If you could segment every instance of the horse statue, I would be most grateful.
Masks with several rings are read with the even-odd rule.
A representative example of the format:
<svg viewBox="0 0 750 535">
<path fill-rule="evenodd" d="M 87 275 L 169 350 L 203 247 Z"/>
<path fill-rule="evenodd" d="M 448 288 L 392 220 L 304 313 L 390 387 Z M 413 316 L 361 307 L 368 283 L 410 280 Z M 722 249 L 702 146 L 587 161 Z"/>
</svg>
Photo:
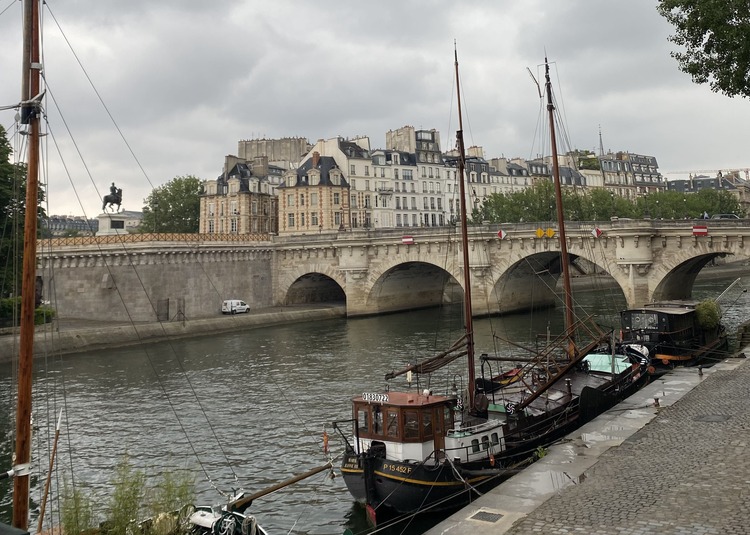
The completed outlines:
<svg viewBox="0 0 750 535">
<path fill-rule="evenodd" d="M 111 209 L 116 204 L 117 210 L 115 211 L 119 212 L 122 200 L 122 188 L 115 188 L 114 192 L 104 196 L 103 199 L 102 211 L 105 211 L 108 206 Z"/>
</svg>

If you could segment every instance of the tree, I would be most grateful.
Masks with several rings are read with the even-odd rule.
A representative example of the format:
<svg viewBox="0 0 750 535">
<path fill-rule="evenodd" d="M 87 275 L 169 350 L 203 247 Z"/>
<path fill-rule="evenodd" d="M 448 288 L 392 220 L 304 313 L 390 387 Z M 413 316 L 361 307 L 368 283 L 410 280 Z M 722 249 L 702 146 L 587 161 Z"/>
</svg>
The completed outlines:
<svg viewBox="0 0 750 535">
<path fill-rule="evenodd" d="M 0 124 L 0 297 L 20 294 L 20 288 L 25 210 L 26 177 L 26 164 L 11 162 L 12 149 L 7 137 L 4 127 Z M 41 205 L 44 199 L 44 191 L 40 188 L 38 200 Z M 40 221 L 45 215 L 43 208 L 38 208 Z M 40 231 L 44 228 L 43 224 L 37 226 Z"/>
<path fill-rule="evenodd" d="M 200 201 L 200 195 L 202 191 L 201 180 L 193 175 L 177 176 L 166 184 L 154 189 L 144 201 L 143 214 L 143 219 L 139 228 L 139 232 L 197 233 L 199 229 Z"/>
<path fill-rule="evenodd" d="M 676 34 L 669 37 L 670 41 L 685 49 L 681 52 L 672 52 L 671 56 L 677 60 L 680 70 L 690 75 L 696 84 L 709 83 L 712 91 L 732 97 L 737 96 L 750 97 L 750 4 L 745 0 L 659 0 L 658 12 L 676 28 Z"/>
</svg>

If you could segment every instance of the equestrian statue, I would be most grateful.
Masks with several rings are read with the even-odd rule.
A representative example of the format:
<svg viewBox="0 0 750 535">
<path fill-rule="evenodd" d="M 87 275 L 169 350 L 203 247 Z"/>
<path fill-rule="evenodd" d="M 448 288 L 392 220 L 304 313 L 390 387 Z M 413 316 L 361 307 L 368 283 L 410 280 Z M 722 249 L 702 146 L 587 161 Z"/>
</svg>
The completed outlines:
<svg viewBox="0 0 750 535">
<path fill-rule="evenodd" d="M 111 210 L 114 204 L 118 209 L 115 211 L 119 212 L 122 201 L 122 189 L 116 187 L 114 181 L 110 187 L 110 194 L 103 196 L 103 202 L 102 209 L 104 212 L 108 206 Z"/>
</svg>

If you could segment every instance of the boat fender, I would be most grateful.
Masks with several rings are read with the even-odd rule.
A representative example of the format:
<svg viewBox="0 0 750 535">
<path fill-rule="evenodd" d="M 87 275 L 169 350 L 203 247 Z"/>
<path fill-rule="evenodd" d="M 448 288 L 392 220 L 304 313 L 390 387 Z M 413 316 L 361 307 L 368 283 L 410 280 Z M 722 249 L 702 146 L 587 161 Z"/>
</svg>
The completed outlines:
<svg viewBox="0 0 750 535">
<path fill-rule="evenodd" d="M 257 535 L 257 521 L 255 517 L 251 515 L 244 517 L 241 528 L 242 530 L 242 535 Z"/>
</svg>

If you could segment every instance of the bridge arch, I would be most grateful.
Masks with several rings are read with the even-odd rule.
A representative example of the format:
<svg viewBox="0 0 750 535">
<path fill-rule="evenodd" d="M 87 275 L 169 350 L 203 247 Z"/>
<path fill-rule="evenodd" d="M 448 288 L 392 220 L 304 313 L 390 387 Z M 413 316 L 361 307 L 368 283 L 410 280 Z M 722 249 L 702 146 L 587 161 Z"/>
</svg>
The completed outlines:
<svg viewBox="0 0 750 535">
<path fill-rule="evenodd" d="M 345 303 L 347 299 L 345 290 L 346 282 L 338 271 L 325 267 L 318 270 L 300 269 L 295 273 L 285 274 L 280 281 L 279 286 L 281 295 L 277 301 L 284 305 L 291 305 L 325 303 Z"/>
<path fill-rule="evenodd" d="M 681 254 L 673 255 L 670 263 L 665 259 L 655 266 L 653 277 L 655 284 L 652 294 L 653 301 L 688 299 L 692 297 L 692 292 L 695 280 L 704 267 L 715 262 L 717 258 L 727 258 L 733 259 L 734 254 L 714 250 L 706 246 L 697 246 L 685 251 Z"/>
<path fill-rule="evenodd" d="M 491 296 L 493 302 L 498 303 L 492 312 L 501 314 L 523 312 L 562 305 L 558 284 L 562 273 L 561 259 L 559 250 L 551 249 L 536 252 L 523 249 L 519 249 L 493 270 Z M 624 294 L 622 283 L 609 269 L 606 262 L 596 261 L 592 255 L 569 252 L 571 271 L 583 275 L 595 276 L 599 284 L 616 287 L 616 291 Z"/>
<path fill-rule="evenodd" d="M 460 275 L 434 263 L 416 258 L 406 258 L 397 256 L 390 261 L 379 264 L 378 269 L 371 272 L 368 278 L 369 283 L 365 306 L 368 313 L 375 314 L 439 306 L 448 301 L 463 299 L 463 287 Z M 451 287 L 460 291 L 460 295 L 450 295 L 446 293 Z"/>
</svg>

